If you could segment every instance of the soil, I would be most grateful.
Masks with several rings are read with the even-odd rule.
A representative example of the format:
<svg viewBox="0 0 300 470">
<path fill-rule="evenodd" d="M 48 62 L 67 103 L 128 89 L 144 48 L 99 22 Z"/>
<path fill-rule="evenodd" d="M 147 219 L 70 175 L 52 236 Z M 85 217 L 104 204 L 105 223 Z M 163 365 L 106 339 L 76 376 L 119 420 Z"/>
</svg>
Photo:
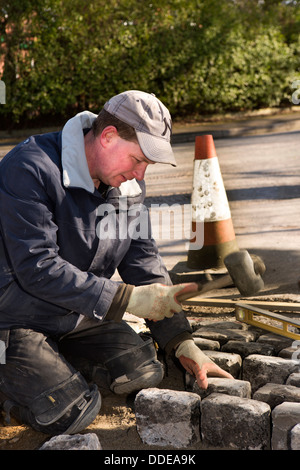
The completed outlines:
<svg viewBox="0 0 300 470">
<path fill-rule="evenodd" d="M 142 442 L 137 431 L 134 408 L 134 403 L 135 395 L 125 396 L 118 396 L 106 391 L 101 390 L 102 402 L 100 413 L 91 425 L 81 434 L 88 433 L 94 433 L 97 435 L 103 450 L 162 450 L 175 449 L 170 447 L 150 446 Z M 44 442 L 48 440 L 49 436 L 35 431 L 25 425 L 20 425 L 12 417 L 10 425 L 6 425 L 4 411 L 0 417 L 0 450 L 38 450 Z M 203 307 L 185 307 L 186 314 L 191 323 L 196 322 L 200 322 L 202 319 L 216 321 L 234 319 L 234 311 L 230 309 L 213 308 Z M 165 376 L 159 387 L 163 389 L 180 390 L 185 390 L 184 372 L 172 361 L 168 361 Z M 189 447 L 184 450 L 202 450 L 202 443 L 198 443 Z"/>
</svg>

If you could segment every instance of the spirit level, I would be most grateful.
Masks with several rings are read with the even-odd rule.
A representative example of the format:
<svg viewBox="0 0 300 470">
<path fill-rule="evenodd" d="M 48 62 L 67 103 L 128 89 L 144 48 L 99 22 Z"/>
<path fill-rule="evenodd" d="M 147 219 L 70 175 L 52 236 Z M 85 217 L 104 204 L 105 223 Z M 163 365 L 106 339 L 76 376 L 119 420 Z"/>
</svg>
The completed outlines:
<svg viewBox="0 0 300 470">
<path fill-rule="evenodd" d="M 237 303 L 235 307 L 235 312 L 237 320 L 272 332 L 295 340 L 300 340 L 300 322 L 282 315 L 274 313 L 258 308 L 256 308 L 250 305 Z"/>
</svg>

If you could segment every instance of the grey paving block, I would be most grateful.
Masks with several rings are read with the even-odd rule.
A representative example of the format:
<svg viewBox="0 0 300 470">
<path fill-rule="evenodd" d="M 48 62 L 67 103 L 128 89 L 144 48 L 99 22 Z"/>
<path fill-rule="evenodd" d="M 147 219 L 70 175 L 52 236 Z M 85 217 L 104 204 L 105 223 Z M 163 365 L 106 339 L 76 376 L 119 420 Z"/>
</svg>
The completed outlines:
<svg viewBox="0 0 300 470">
<path fill-rule="evenodd" d="M 271 408 L 272 409 L 284 402 L 300 402 L 300 388 L 291 385 L 271 383 L 267 383 L 267 384 L 257 390 L 253 395 L 253 399 L 254 399 L 268 403 Z"/>
<path fill-rule="evenodd" d="M 249 356 L 244 359 L 242 369 L 242 379 L 250 382 L 253 394 L 254 392 L 267 383 L 273 383 L 284 384 L 289 376 L 289 375 L 298 370 L 298 365 L 297 361 L 271 356 L 267 356 L 254 354 Z"/>
<path fill-rule="evenodd" d="M 300 403 L 284 402 L 273 409 L 272 414 L 272 450 L 289 450 L 290 448 L 291 432 L 295 425 L 300 424 Z"/>
<path fill-rule="evenodd" d="M 244 398 L 251 398 L 251 386 L 249 382 L 241 380 L 236 379 L 232 379 L 213 377 L 208 377 L 208 386 L 206 390 L 202 389 L 198 386 L 197 382 L 194 383 L 192 391 L 198 394 L 202 399 L 213 393 L 222 393 L 227 394 L 232 396 L 236 396 Z"/>
<path fill-rule="evenodd" d="M 96 434 L 92 433 L 82 434 L 67 435 L 69 434 L 54 436 L 48 441 L 43 444 L 39 450 L 101 450 L 102 448 L 98 438 Z"/>
<path fill-rule="evenodd" d="M 213 447 L 238 450 L 265 450 L 270 449 L 270 418 L 271 410 L 268 404 L 251 399 L 243 398 L 217 393 L 213 393 L 201 401 L 201 434 L 203 443 Z"/>
<path fill-rule="evenodd" d="M 165 389 L 150 388 L 141 390 L 136 396 L 135 401 L 135 414 L 138 434 L 143 442 L 149 445 L 166 446 L 171 446 L 175 448 L 184 448 L 196 442 L 200 441 L 200 397 L 195 393 L 180 391 L 176 391 Z"/>
</svg>

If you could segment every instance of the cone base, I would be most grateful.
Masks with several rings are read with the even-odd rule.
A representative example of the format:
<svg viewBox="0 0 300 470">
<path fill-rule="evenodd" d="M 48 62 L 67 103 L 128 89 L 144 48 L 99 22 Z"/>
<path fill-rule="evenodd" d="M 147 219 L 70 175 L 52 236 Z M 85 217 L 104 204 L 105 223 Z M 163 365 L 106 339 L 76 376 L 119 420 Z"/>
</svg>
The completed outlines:
<svg viewBox="0 0 300 470">
<path fill-rule="evenodd" d="M 198 269 L 200 270 L 212 268 L 220 268 L 224 267 L 224 259 L 228 254 L 239 250 L 236 239 L 230 241 L 215 245 L 209 245 L 205 246 L 198 250 L 190 250 L 188 254 L 187 261 L 187 266 L 192 269 Z"/>
</svg>

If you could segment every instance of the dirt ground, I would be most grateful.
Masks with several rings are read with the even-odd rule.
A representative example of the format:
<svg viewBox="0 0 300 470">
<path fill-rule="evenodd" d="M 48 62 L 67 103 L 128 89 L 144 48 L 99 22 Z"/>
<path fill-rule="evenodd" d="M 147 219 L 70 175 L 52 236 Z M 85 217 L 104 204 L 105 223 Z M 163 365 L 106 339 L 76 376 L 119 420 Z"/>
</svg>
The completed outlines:
<svg viewBox="0 0 300 470">
<path fill-rule="evenodd" d="M 143 443 L 140 438 L 137 431 L 134 409 L 134 403 L 135 395 L 125 396 L 118 396 L 106 391 L 101 390 L 102 404 L 100 412 L 98 416 L 94 421 L 82 434 L 91 432 L 97 435 L 103 450 L 162 450 L 175 449 L 170 447 L 152 446 Z M 6 425 L 4 411 L 0 417 L 0 450 L 38 450 L 44 442 L 48 440 L 49 436 L 35 431 L 24 425 L 19 425 L 12 417 L 10 425 Z M 186 314 L 191 322 L 200 322 L 202 319 L 216 321 L 234 319 L 234 313 L 232 309 L 222 309 L 202 307 L 185 307 Z M 181 390 L 185 390 L 184 377 L 184 372 L 177 367 L 172 361 L 168 361 L 165 376 L 159 387 L 164 389 Z M 202 444 L 198 443 L 189 447 L 184 450 L 202 450 Z"/>
</svg>

